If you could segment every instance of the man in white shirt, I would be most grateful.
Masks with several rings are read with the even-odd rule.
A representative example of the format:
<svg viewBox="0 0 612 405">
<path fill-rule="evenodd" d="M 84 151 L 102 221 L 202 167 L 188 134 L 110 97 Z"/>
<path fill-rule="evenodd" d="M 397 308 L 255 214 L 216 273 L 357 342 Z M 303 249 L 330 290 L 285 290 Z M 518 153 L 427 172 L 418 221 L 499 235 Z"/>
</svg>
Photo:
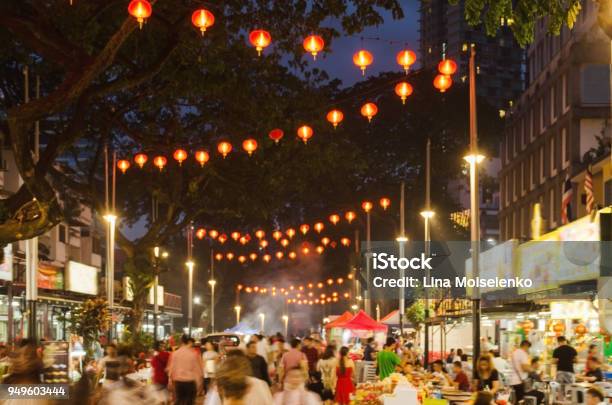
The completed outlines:
<svg viewBox="0 0 612 405">
<path fill-rule="evenodd" d="M 520 343 L 519 349 L 518 347 L 511 355 L 510 363 L 511 369 L 509 381 L 515 392 L 515 400 L 517 404 L 524 398 L 525 392 L 524 381 L 527 379 L 529 371 L 531 371 L 531 365 L 528 351 L 531 346 L 531 342 L 525 340 Z"/>
</svg>

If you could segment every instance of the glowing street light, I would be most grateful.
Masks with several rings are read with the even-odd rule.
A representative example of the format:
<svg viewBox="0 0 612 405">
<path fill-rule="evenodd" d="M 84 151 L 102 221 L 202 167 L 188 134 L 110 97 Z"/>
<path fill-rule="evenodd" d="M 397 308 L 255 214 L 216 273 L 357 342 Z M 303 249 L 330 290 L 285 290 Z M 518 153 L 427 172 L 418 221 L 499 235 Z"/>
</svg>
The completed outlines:
<svg viewBox="0 0 612 405">
<path fill-rule="evenodd" d="M 260 321 L 260 328 L 262 333 L 266 332 L 265 331 L 265 314 L 263 313 L 259 313 Z"/>
<path fill-rule="evenodd" d="M 192 325 L 193 311 L 193 271 L 195 264 L 192 260 L 188 260 L 185 264 L 186 264 L 188 271 L 188 327 L 189 335 L 191 336 Z"/>
<path fill-rule="evenodd" d="M 288 323 L 289 319 L 288 315 L 284 315 L 283 314 L 282 319 L 284 323 L 284 336 L 286 337 L 288 334 Z"/>
<path fill-rule="evenodd" d="M 215 290 L 216 280 L 211 278 L 208 282 L 211 288 L 211 327 L 214 334 L 215 328 L 215 297 L 214 299 L 215 294 Z"/>
<path fill-rule="evenodd" d="M 234 310 L 236 314 L 236 324 L 238 324 L 240 323 L 240 319 L 241 307 L 240 305 L 236 305 L 234 308 Z"/>
</svg>

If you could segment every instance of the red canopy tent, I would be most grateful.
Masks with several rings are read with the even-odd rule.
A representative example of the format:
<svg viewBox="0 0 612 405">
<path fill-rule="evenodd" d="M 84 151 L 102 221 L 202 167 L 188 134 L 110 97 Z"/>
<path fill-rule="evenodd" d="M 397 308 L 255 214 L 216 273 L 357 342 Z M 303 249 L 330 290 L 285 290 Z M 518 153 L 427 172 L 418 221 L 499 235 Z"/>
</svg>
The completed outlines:
<svg viewBox="0 0 612 405">
<path fill-rule="evenodd" d="M 358 313 L 349 320 L 341 324 L 336 325 L 336 327 L 356 331 L 375 331 L 386 332 L 389 326 L 378 322 L 373 319 L 369 316 L 361 309 Z"/>
<path fill-rule="evenodd" d="M 400 319 L 399 314 L 399 310 L 394 310 L 380 320 L 380 323 L 382 323 L 386 325 L 399 325 L 399 321 Z"/>
<path fill-rule="evenodd" d="M 353 314 L 349 311 L 345 311 L 345 312 L 333 321 L 328 323 L 325 325 L 325 329 L 330 329 L 338 326 L 348 321 L 352 318 L 353 318 Z"/>
</svg>

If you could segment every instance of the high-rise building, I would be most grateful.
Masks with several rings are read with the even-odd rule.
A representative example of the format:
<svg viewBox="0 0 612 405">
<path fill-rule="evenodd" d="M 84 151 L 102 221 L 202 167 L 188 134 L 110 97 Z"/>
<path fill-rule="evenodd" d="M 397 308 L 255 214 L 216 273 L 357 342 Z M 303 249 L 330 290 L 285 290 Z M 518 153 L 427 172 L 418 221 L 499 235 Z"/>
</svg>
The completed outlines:
<svg viewBox="0 0 612 405">
<path fill-rule="evenodd" d="M 465 82 L 468 76 L 469 46 L 475 44 L 477 52 L 478 95 L 487 99 L 491 105 L 503 111 L 507 110 L 522 92 L 525 73 L 525 53 L 516 42 L 507 21 L 500 21 L 500 29 L 495 37 L 487 36 L 482 26 L 472 27 L 466 22 L 464 14 L 464 1 L 460 0 L 457 5 L 450 5 L 448 0 L 420 0 L 420 45 L 421 63 L 424 69 L 435 69 L 444 55 L 457 62 L 458 72 L 454 77 Z"/>
<path fill-rule="evenodd" d="M 506 128 L 501 147 L 502 169 L 499 176 L 501 191 L 500 227 L 502 239 L 531 237 L 530 222 L 535 202 L 540 204 L 541 213 L 545 221 L 544 231 L 554 229 L 562 225 L 562 199 L 568 179 L 572 190 L 571 213 L 575 217 L 585 212 L 582 199 L 583 193 L 574 177 L 584 171 L 589 159 L 585 159 L 586 153 L 595 155 L 606 148 L 601 146 L 601 140 L 609 139 L 610 131 L 609 119 L 610 115 L 610 40 L 597 25 L 597 3 L 583 0 L 581 13 L 572 31 L 564 27 L 559 37 L 548 34 L 545 20 L 537 22 L 535 40 L 528 48 L 529 75 L 527 88 L 506 118 Z M 596 187 L 596 195 L 609 200 L 597 202 L 604 205 L 612 203 L 612 192 L 603 193 L 603 188 L 609 189 L 612 185 L 608 184 Z M 595 162 L 602 156 L 593 156 Z"/>
</svg>

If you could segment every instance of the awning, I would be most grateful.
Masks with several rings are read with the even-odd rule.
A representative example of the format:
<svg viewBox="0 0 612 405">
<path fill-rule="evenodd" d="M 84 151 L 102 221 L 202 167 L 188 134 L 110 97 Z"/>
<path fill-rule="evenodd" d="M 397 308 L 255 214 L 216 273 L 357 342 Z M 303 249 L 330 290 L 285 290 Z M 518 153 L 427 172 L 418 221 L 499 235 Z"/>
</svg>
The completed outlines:
<svg viewBox="0 0 612 405">
<path fill-rule="evenodd" d="M 328 323 L 325 325 L 325 329 L 330 329 L 335 327 L 348 321 L 352 318 L 353 318 L 353 314 L 351 312 L 347 311 L 341 315 L 333 321 Z"/>
<path fill-rule="evenodd" d="M 388 314 L 380 320 L 380 323 L 387 325 L 399 325 L 400 321 L 399 310 L 394 310 Z"/>
<path fill-rule="evenodd" d="M 336 326 L 346 329 L 350 330 L 381 331 L 387 331 L 388 327 L 387 325 L 378 322 L 373 319 L 369 316 L 361 309 L 353 318 L 346 322 Z"/>
</svg>

